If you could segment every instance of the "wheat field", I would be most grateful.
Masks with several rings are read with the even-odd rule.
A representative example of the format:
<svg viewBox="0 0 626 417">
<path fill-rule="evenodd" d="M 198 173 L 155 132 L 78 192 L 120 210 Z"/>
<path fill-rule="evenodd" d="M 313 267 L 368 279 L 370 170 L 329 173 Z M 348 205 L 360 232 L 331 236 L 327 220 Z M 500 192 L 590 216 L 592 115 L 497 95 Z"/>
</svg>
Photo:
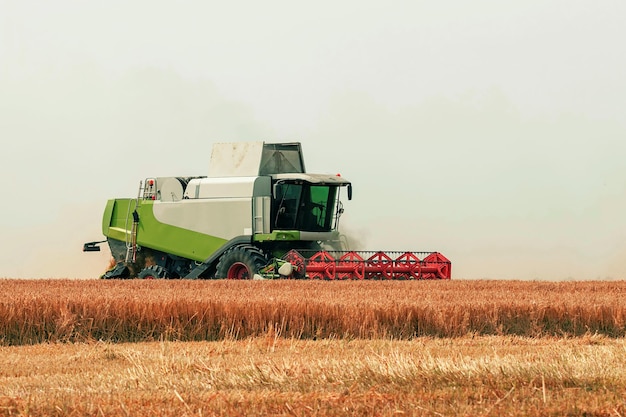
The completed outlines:
<svg viewBox="0 0 626 417">
<path fill-rule="evenodd" d="M 626 416 L 625 282 L 418 281 L 327 282 L 317 281 L 15 280 L 0 280 L 0 416 L 67 416 L 203 416 L 260 415 L 333 416 L 490 416 L 509 415 L 540 416 Z"/>
<path fill-rule="evenodd" d="M 189 341 L 239 339 L 267 334 L 270 329 L 287 338 L 304 339 L 336 338 L 361 339 L 389 338 L 407 340 L 417 337 L 457 337 L 467 335 L 513 335 L 531 337 L 597 334 L 622 338 L 626 332 L 626 282 L 427 281 L 361 281 L 339 282 L 311 281 L 237 281 L 101 280 L 0 280 L 0 292 L 5 295 L 0 302 L 0 345 L 20 345 L 46 342 L 89 341 L 135 342 L 155 340 Z"/>
</svg>

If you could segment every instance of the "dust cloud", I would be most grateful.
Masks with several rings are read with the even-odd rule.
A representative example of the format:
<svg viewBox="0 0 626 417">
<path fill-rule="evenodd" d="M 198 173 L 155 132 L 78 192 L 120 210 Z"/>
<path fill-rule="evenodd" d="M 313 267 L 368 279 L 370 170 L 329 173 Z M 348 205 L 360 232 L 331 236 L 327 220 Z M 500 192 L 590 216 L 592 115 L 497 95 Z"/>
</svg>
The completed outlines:
<svg viewBox="0 0 626 417">
<path fill-rule="evenodd" d="M 91 278 L 100 276 L 108 265 L 108 249 L 98 253 L 82 253 L 82 243 L 104 239 L 101 230 L 102 215 L 108 198 L 137 196 L 140 181 L 150 176 L 187 175 L 206 175 L 212 142 L 235 141 L 272 137 L 272 131 L 254 118 L 253 112 L 244 105 L 224 99 L 210 82 L 184 80 L 171 72 L 156 70 L 140 70 L 117 77 L 106 77 L 94 68 L 87 66 L 57 73 L 37 72 L 18 79 L 0 79 L 0 135 L 9 145 L 9 150 L 0 154 L 0 168 L 5 179 L 4 194 L 12 199 L 2 206 L 1 229 L 0 277 L 41 278 Z"/>
<path fill-rule="evenodd" d="M 302 141 L 309 172 L 339 173 L 354 182 L 354 200 L 344 202 L 346 212 L 341 221 L 354 249 L 439 251 L 452 260 L 456 278 L 546 279 L 616 279 L 625 277 L 626 189 L 620 155 L 626 154 L 625 129 L 608 121 L 564 114 L 555 118 L 523 117 L 501 91 L 495 90 L 484 96 L 455 99 L 433 97 L 420 104 L 392 110 L 365 94 L 347 91 L 334 97 L 316 129 L 289 139 Z M 153 70 L 130 73 L 110 80 L 93 71 L 83 70 L 54 78 L 36 74 L 30 79 L 4 85 L 2 136 L 12 142 L 12 151 L 3 155 L 3 166 L 6 194 L 18 197 L 3 207 L 2 277 L 98 277 L 108 265 L 107 249 L 100 253 L 81 253 L 82 243 L 101 239 L 101 217 L 107 198 L 136 196 L 140 179 L 150 176 L 206 175 L 212 142 L 254 140 L 280 141 L 271 128 L 254 119 L 254 113 L 244 105 L 223 99 L 209 81 L 189 82 L 170 72 Z"/>
<path fill-rule="evenodd" d="M 621 214 L 626 210 L 626 185 L 621 157 L 626 151 L 625 128 L 611 121 L 571 114 L 547 117 L 523 115 L 502 91 L 495 89 L 483 95 L 469 95 L 455 99 L 433 97 L 419 105 L 392 111 L 364 94 L 348 92 L 335 98 L 316 136 L 335 144 L 331 152 L 318 146 L 308 153 L 309 160 L 328 162 L 326 167 L 344 165 L 343 174 L 354 181 L 355 200 L 347 205 L 346 211 L 350 226 L 360 227 L 362 235 L 368 235 L 367 249 L 440 251 L 453 261 L 456 277 L 471 278 L 538 279 L 623 279 L 625 275 L 623 256 L 626 245 L 626 221 Z"/>
</svg>

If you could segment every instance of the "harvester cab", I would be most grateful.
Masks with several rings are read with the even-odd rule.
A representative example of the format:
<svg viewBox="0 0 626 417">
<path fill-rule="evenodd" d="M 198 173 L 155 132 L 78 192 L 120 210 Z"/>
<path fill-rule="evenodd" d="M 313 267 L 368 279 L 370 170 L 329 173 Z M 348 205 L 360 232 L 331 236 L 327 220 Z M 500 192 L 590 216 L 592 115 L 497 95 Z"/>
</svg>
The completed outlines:
<svg viewBox="0 0 626 417">
<path fill-rule="evenodd" d="M 115 265 L 102 278 L 223 278 L 240 279 L 263 278 L 299 278 L 346 279 L 381 278 L 392 279 L 449 278 L 450 263 L 438 253 L 428 253 L 432 262 L 427 265 L 412 252 L 407 252 L 398 260 L 383 252 L 366 253 L 349 251 L 347 240 L 339 231 L 339 220 L 343 212 L 342 196 L 352 199 L 352 184 L 339 175 L 306 173 L 301 143 L 242 142 L 238 143 L 217 143 L 213 147 L 207 176 L 191 177 L 150 177 L 141 183 L 137 198 L 109 199 L 104 211 L 102 229 L 106 241 L 86 243 L 84 251 L 96 251 L 99 243 L 108 242 Z M 433 275 L 433 261 L 438 265 Z"/>
</svg>

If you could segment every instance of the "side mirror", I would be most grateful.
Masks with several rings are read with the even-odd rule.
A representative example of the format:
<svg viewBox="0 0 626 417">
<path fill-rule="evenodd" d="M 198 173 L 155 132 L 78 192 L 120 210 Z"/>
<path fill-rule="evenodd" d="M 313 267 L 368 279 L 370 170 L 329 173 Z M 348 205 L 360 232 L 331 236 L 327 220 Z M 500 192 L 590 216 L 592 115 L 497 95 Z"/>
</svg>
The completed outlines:
<svg viewBox="0 0 626 417">
<path fill-rule="evenodd" d="M 352 184 L 350 184 L 352 183 L 348 184 L 347 189 L 348 196 L 348 200 L 351 200 L 352 198 Z"/>
</svg>

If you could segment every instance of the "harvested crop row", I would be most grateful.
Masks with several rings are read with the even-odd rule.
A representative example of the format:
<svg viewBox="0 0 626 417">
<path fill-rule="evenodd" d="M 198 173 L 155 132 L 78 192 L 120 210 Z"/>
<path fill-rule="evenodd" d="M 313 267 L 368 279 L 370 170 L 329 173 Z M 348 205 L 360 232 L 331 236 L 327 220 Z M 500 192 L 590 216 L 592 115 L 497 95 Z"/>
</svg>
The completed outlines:
<svg viewBox="0 0 626 417">
<path fill-rule="evenodd" d="M 578 338 L 523 338 L 512 336 L 475 336 L 450 339 L 425 337 L 409 341 L 387 340 L 298 340 L 269 337 L 250 338 L 242 341 L 125 343 L 113 344 L 104 342 L 0 347 L 0 416 L 155 416 L 399 416 L 625 416 L 626 368 L 626 340 L 591 335 Z"/>
</svg>

